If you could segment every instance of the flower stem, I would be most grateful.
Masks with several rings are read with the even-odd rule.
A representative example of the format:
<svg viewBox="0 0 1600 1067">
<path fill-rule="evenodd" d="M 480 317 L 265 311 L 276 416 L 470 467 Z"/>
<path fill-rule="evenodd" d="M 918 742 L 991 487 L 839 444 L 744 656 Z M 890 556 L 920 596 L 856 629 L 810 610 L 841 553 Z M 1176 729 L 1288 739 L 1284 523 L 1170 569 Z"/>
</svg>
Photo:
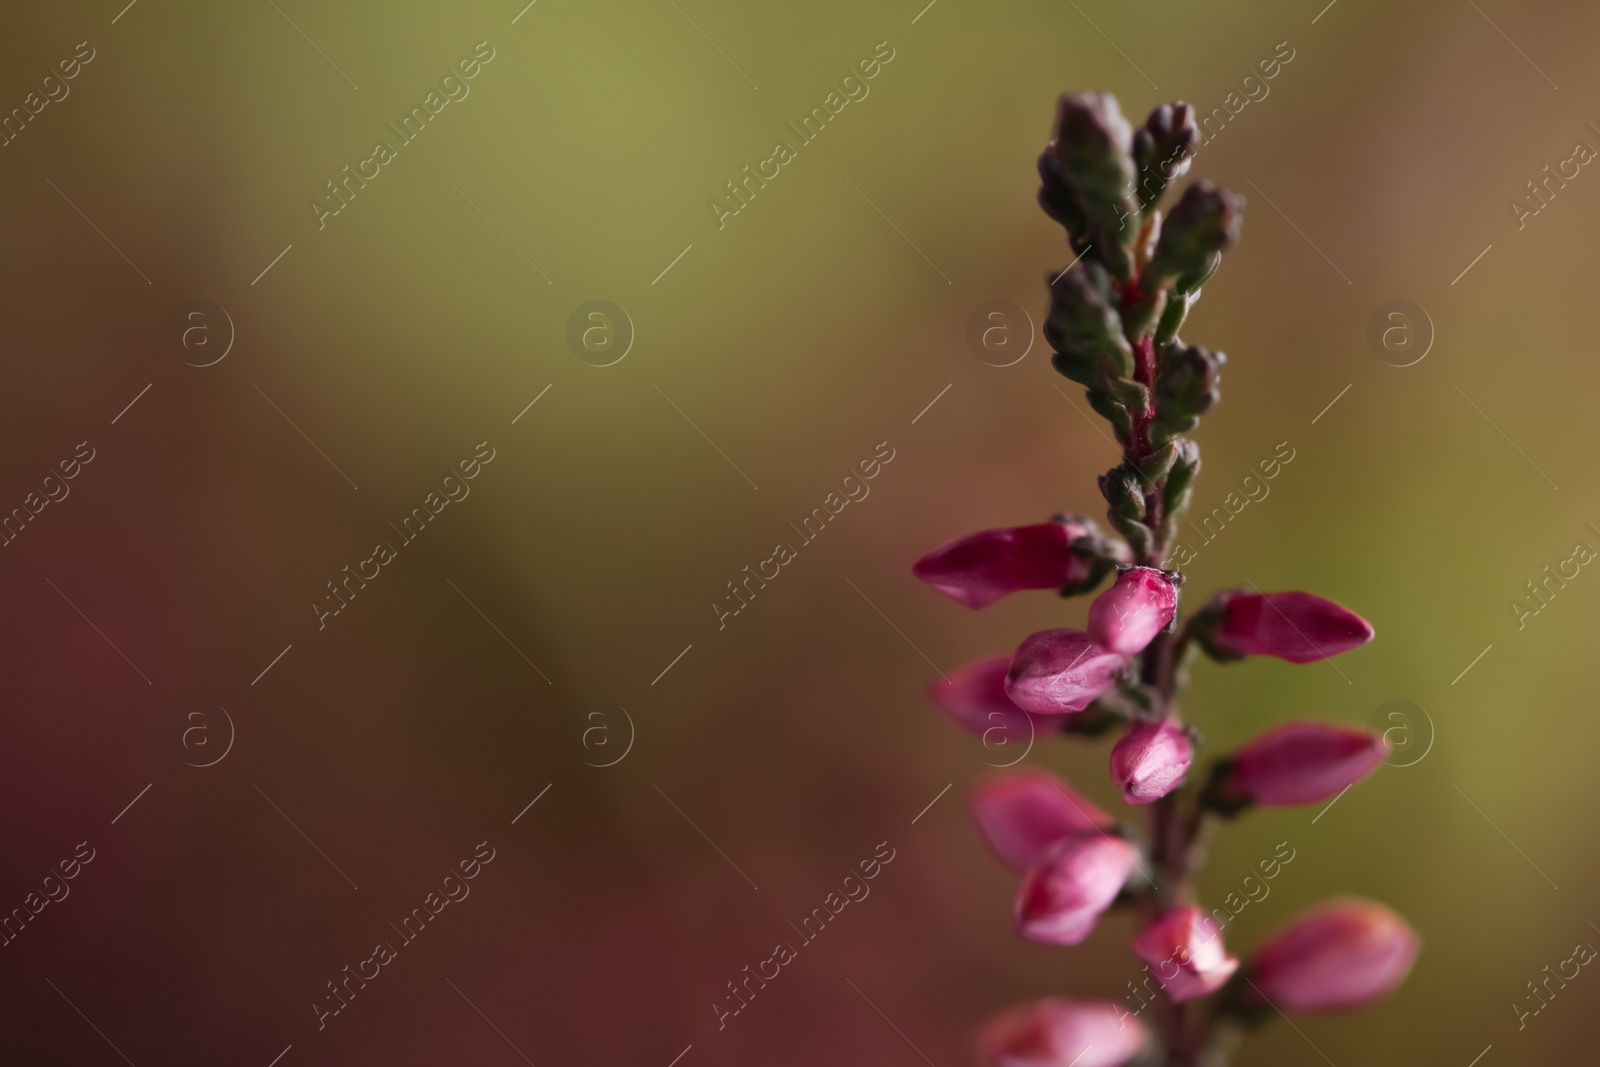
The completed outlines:
<svg viewBox="0 0 1600 1067">
<path fill-rule="evenodd" d="M 1160 798 L 1150 808 L 1148 835 L 1155 887 L 1141 895 L 1146 921 L 1151 923 L 1167 910 L 1193 901 L 1195 894 L 1190 875 L 1195 866 L 1198 839 L 1204 817 L 1195 789 L 1185 786 Z M 1157 1024 L 1168 1067 L 1198 1067 L 1210 1026 L 1187 1006 L 1164 997 L 1157 1015 Z M 1175 715 L 1180 662 L 1186 642 L 1177 634 L 1161 633 L 1145 649 L 1140 667 L 1141 681 L 1158 695 L 1157 714 L 1162 720 Z M 1160 527 L 1158 517 L 1151 536 L 1155 554 L 1162 551 L 1154 533 Z M 1159 485 L 1151 494 L 1159 499 Z"/>
<path fill-rule="evenodd" d="M 1141 895 L 1146 920 L 1153 922 L 1168 909 L 1190 903 L 1196 895 L 1190 878 L 1204 815 L 1194 788 L 1183 787 L 1160 798 L 1150 808 L 1148 835 L 1154 887 Z M 1164 539 L 1166 475 L 1153 480 L 1144 474 L 1157 450 L 1151 440 L 1159 355 L 1153 335 L 1141 329 L 1127 339 L 1134 352 L 1134 379 L 1147 388 L 1149 400 L 1144 410 L 1131 410 L 1131 431 L 1124 448 L 1124 462 L 1140 473 L 1146 484 L 1144 524 L 1150 533 L 1143 546 L 1134 549 L 1137 565 L 1161 568 L 1167 552 Z M 1168 1067 L 1195 1067 L 1200 1063 L 1210 1026 L 1185 1004 L 1180 1004 L 1163 997 L 1156 1017 Z M 1161 721 L 1175 716 L 1180 661 L 1187 644 L 1181 635 L 1161 633 L 1145 648 L 1140 665 L 1140 681 L 1157 695 L 1155 715 Z M 1124 304 L 1136 304 L 1145 297 L 1131 281 L 1123 290 Z"/>
</svg>

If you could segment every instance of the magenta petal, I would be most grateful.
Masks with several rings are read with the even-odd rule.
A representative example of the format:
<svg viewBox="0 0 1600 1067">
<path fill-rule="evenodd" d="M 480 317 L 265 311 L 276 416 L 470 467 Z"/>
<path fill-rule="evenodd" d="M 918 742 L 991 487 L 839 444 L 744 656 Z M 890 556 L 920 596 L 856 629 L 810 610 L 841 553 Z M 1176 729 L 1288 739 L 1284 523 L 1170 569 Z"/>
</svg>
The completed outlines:
<svg viewBox="0 0 1600 1067">
<path fill-rule="evenodd" d="M 1019 871 L 1026 871 L 1049 845 L 1084 830 L 1109 829 L 1113 824 L 1112 819 L 1054 775 L 1042 771 L 1023 770 L 995 776 L 975 789 L 969 799 L 969 809 L 987 846 L 1001 862 Z"/>
<path fill-rule="evenodd" d="M 1012 739 L 1024 745 L 1036 732 L 1029 715 L 1014 704 L 1006 693 L 1005 682 L 1010 663 L 1010 656 L 1000 655 L 971 662 L 953 671 L 946 677 L 933 681 L 927 688 L 928 699 L 966 729 L 981 736 L 997 738 L 1001 744 Z"/>
<path fill-rule="evenodd" d="M 1147 1040 L 1145 1030 L 1126 1010 L 1110 1002 L 1084 1002 L 1061 998 L 1050 998 L 1002 1012 L 985 1023 L 977 1039 L 977 1060 L 986 1067 L 1118 1067 L 1142 1052 Z"/>
<path fill-rule="evenodd" d="M 1054 629 L 1033 634 L 1021 644 L 1012 660 L 1005 690 L 1015 705 L 1035 714 L 1057 714 L 1081 710 L 1113 685 L 1128 658 L 1100 648 L 1086 633 L 1070 629 Z"/>
<path fill-rule="evenodd" d="M 1023 879 L 1015 901 L 1014 914 L 1018 932 L 1024 939 L 1042 944 L 1071 945 L 1085 940 L 1101 914 L 1110 906 L 1135 868 L 1137 853 L 1133 844 L 1098 831 L 1085 831 L 1050 845 L 1036 860 Z"/>
<path fill-rule="evenodd" d="M 1284 1011 L 1318 1012 L 1355 1007 L 1385 995 L 1400 984 L 1408 974 L 1421 944 L 1416 934 L 1401 917 L 1380 903 L 1344 898 L 1326 903 L 1308 911 L 1270 939 L 1257 955 L 1251 970 L 1252 980 L 1262 996 Z"/>
<path fill-rule="evenodd" d="M 1190 765 L 1193 752 L 1191 743 L 1179 722 L 1170 719 L 1160 722 L 1137 723 L 1114 745 L 1110 760 L 1111 777 L 1123 792 L 1124 798 L 1129 804 L 1148 804 L 1169 793 L 1180 784 Z"/>
<path fill-rule="evenodd" d="M 1360 616 L 1338 604 L 1304 592 L 1261 594 L 1232 591 L 1216 598 L 1222 614 L 1209 640 L 1217 647 L 1237 655 L 1268 655 L 1296 663 L 1315 662 L 1368 643 L 1374 636 L 1373 628 Z"/>
<path fill-rule="evenodd" d="M 1095 599 L 1088 613 L 1087 631 L 1090 637 L 1107 651 L 1130 655 L 1140 652 L 1171 622 L 1177 607 L 1177 588 L 1168 572 L 1148 567 L 1130 567 L 1119 574 L 1114 584 Z"/>
<path fill-rule="evenodd" d="M 1150 924 L 1134 942 L 1134 952 L 1149 964 L 1173 1002 L 1180 1003 L 1208 995 L 1223 985 L 1239 966 L 1238 958 L 1228 955 L 1223 945 L 1220 927 L 1193 905 L 1168 910 Z"/>
<path fill-rule="evenodd" d="M 1242 799 L 1266 806 L 1313 803 L 1335 795 L 1373 771 L 1383 759 L 1388 747 L 1382 735 L 1351 728 L 1322 723 L 1294 722 L 1280 725 L 1246 744 L 1234 754 L 1228 781 L 1229 792 Z"/>
<path fill-rule="evenodd" d="M 1089 575 L 1090 565 L 1077 557 L 1070 548 L 1070 541 L 1086 532 L 1083 525 L 1054 522 L 984 531 L 950 542 L 924 556 L 914 564 L 913 575 L 971 608 L 979 609 L 1008 594 L 1020 590 L 1056 588 L 1071 581 L 1081 581 Z"/>
</svg>

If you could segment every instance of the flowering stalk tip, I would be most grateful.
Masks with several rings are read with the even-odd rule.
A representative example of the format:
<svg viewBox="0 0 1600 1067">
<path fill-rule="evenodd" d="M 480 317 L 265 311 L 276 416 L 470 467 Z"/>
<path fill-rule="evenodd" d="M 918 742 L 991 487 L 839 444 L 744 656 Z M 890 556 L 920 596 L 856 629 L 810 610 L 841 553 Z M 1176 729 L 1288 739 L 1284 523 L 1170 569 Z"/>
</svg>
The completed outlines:
<svg viewBox="0 0 1600 1067">
<path fill-rule="evenodd" d="M 970 809 L 981 836 L 999 861 L 1022 875 L 1012 910 L 1019 935 L 1038 944 L 1074 945 L 1090 937 L 1101 915 L 1116 905 L 1139 909 L 1145 922 L 1133 945 L 1173 1003 L 1147 1030 L 1118 1006 L 1049 998 L 1002 1013 L 983 1028 L 978 1055 L 988 1067 L 1112 1067 L 1137 1057 L 1142 1067 L 1221 1065 L 1230 1052 L 1225 1023 L 1282 1011 L 1318 1011 L 1361 1004 L 1393 989 L 1410 969 L 1419 942 L 1404 921 L 1379 904 L 1336 901 L 1272 938 L 1245 968 L 1223 947 L 1220 929 L 1193 900 L 1207 818 L 1235 816 L 1252 807 L 1310 803 L 1334 797 L 1376 768 L 1386 752 L 1383 738 L 1341 726 L 1293 722 L 1269 731 L 1220 761 L 1196 784 L 1186 780 L 1200 735 L 1182 720 L 1177 700 L 1195 650 L 1221 662 L 1262 655 L 1305 664 L 1372 641 L 1373 627 L 1348 608 L 1306 593 L 1227 589 L 1179 620 L 1181 573 L 1164 568 L 1203 463 L 1193 433 L 1218 404 L 1225 355 L 1181 337 L 1190 311 L 1240 234 L 1244 200 L 1205 179 L 1190 181 L 1163 215 L 1161 205 L 1188 170 L 1200 135 L 1188 103 L 1162 104 L 1134 129 L 1109 93 L 1069 93 L 1059 98 L 1051 138 L 1038 160 L 1040 205 L 1065 231 L 1071 264 L 1048 275 L 1049 305 L 1043 328 L 1054 371 L 1084 389 L 1089 408 L 1106 420 L 1121 456 L 1097 483 L 1111 531 L 1075 514 L 1037 525 L 986 530 L 948 543 L 916 561 L 914 575 L 972 609 L 1014 592 L 1055 588 L 1065 597 L 1090 593 L 1115 569 L 1117 578 L 1089 606 L 1084 628 L 1051 627 L 1024 638 L 1013 656 L 977 660 L 930 687 L 931 700 L 967 730 L 1087 738 L 1120 730 L 1110 754 L 1110 777 L 1125 803 L 1148 811 L 1148 831 L 1139 837 L 1051 774 L 1019 770 L 988 780 L 971 793 Z M 1209 999 L 1206 1010 L 1183 1009 L 1182 1004 Z"/>
</svg>

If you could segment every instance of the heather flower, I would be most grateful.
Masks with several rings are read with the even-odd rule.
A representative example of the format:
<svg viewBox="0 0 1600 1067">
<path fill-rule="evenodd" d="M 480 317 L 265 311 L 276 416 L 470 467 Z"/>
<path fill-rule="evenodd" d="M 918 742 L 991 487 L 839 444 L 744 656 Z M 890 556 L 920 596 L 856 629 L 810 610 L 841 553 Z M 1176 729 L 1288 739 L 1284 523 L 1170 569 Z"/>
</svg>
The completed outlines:
<svg viewBox="0 0 1600 1067">
<path fill-rule="evenodd" d="M 1033 737 L 1036 730 L 1032 717 L 1014 704 L 1006 693 L 1005 684 L 1011 660 L 1007 654 L 978 660 L 951 671 L 949 676 L 931 682 L 926 693 L 931 701 L 965 729 L 1001 743 L 1012 739 L 1023 740 Z"/>
<path fill-rule="evenodd" d="M 1234 659 L 1249 655 L 1268 655 L 1296 663 L 1316 662 L 1367 643 L 1374 637 L 1373 628 L 1360 616 L 1338 604 L 1304 592 L 1259 593 L 1231 590 L 1217 594 L 1191 625 L 1203 646 L 1217 659 Z"/>
<path fill-rule="evenodd" d="M 1149 567 L 1129 567 L 1121 572 L 1112 586 L 1096 598 L 1088 613 L 1087 632 L 1091 639 L 1108 652 L 1130 655 L 1140 652 L 1172 621 L 1177 608 L 1178 594 L 1175 573 Z"/>
<path fill-rule="evenodd" d="M 1114 747 L 1110 759 L 1111 776 L 1129 804 L 1148 804 L 1168 794 L 1182 782 L 1192 759 L 1192 745 L 1182 726 L 1171 718 L 1160 722 L 1137 723 Z"/>
<path fill-rule="evenodd" d="M 1196 648 L 1221 661 L 1265 654 L 1300 664 L 1323 659 L 1371 641 L 1373 627 L 1345 607 L 1302 592 L 1223 591 L 1179 626 L 1176 619 L 1183 574 L 1162 569 L 1193 498 L 1202 454 L 1188 434 L 1218 405 L 1225 355 L 1180 338 L 1189 311 L 1240 234 L 1244 201 L 1203 179 L 1190 182 L 1164 214 L 1157 205 L 1188 168 L 1199 133 L 1192 108 L 1180 102 L 1159 106 L 1135 133 L 1110 95 L 1086 93 L 1061 96 L 1051 142 L 1039 158 L 1040 204 L 1066 231 L 1070 264 L 1047 275 L 1051 302 L 1042 330 L 1054 371 L 1083 389 L 1087 407 L 1106 420 L 1122 455 L 1097 481 L 1114 537 L 1076 516 L 1039 526 L 987 531 L 947 545 L 916 563 L 916 576 L 974 608 L 1019 589 L 1058 587 L 1063 595 L 1091 591 L 1114 566 L 1118 577 L 1089 607 L 1085 629 L 1049 628 L 1025 638 L 1012 657 L 971 663 L 929 691 L 936 704 L 972 731 L 1087 736 L 1125 728 L 1110 754 L 1110 776 L 1128 804 L 1149 806 L 1148 855 L 1111 827 L 1109 818 L 1051 775 L 1020 770 L 985 782 L 970 796 L 971 813 L 987 846 L 1005 865 L 1024 871 L 1013 915 L 1022 938 L 1047 945 L 1077 945 L 1112 904 L 1128 903 L 1147 917 L 1133 947 L 1174 1003 L 1209 999 L 1201 1009 L 1152 1012 L 1151 1036 L 1120 1006 L 1047 999 L 1006 1012 L 984 1026 L 977 1049 L 986 1067 L 1111 1067 L 1136 1058 L 1141 1067 L 1226 1063 L 1236 1022 L 1261 1020 L 1283 1010 L 1326 1010 L 1360 1004 L 1397 986 L 1416 958 L 1418 939 L 1399 917 L 1376 903 L 1335 902 L 1303 918 L 1268 944 L 1247 969 L 1225 951 L 1219 927 L 1195 900 L 1194 874 L 1204 862 L 1207 821 L 1258 806 L 1306 803 L 1334 797 L 1373 770 L 1387 751 L 1383 737 L 1335 725 L 1291 723 L 1269 731 L 1213 765 L 1197 784 L 1186 780 L 1200 734 L 1181 720 L 1177 704 Z"/>
<path fill-rule="evenodd" d="M 1421 942 L 1410 926 L 1392 910 L 1376 902 L 1348 898 L 1327 902 L 1304 914 L 1267 941 L 1250 964 L 1251 982 L 1269 1003 L 1284 1011 L 1315 1012 L 1339 1010 L 1359 1006 L 1388 994 L 1405 979 L 1414 961 Z"/>
<path fill-rule="evenodd" d="M 1056 997 L 1012 1008 L 992 1018 L 982 1029 L 976 1042 L 978 1061 L 988 1067 L 1121 1067 L 1143 1050 L 1147 1041 L 1144 1029 L 1117 1005 L 1106 1002 L 1085 1002 Z"/>
<path fill-rule="evenodd" d="M 1040 944 L 1071 945 L 1084 941 L 1103 912 L 1112 904 L 1137 864 L 1137 849 L 1127 841 L 1098 831 L 1083 831 L 1045 848 L 1026 873 L 1015 900 L 1014 915 L 1020 937 Z"/>
<path fill-rule="evenodd" d="M 1229 810 L 1248 804 L 1275 806 L 1312 803 L 1335 796 L 1373 771 L 1381 763 L 1388 749 L 1383 735 L 1325 723 L 1291 722 L 1276 727 L 1240 748 L 1224 766 L 1212 791 L 1218 807 Z"/>
<path fill-rule="evenodd" d="M 1085 632 L 1069 629 L 1056 629 L 1033 634 L 1023 642 L 1012 659 L 1005 686 L 1007 694 L 1018 707 L 1035 714 L 1058 714 L 1080 711 L 1111 686 L 1127 662 L 1127 657 L 1102 650 Z"/>
<path fill-rule="evenodd" d="M 1076 518 L 1063 518 L 1057 521 L 1020 527 L 986 530 L 950 542 L 920 558 L 913 567 L 913 575 L 971 608 L 980 609 L 1013 592 L 1034 589 L 1060 588 L 1081 592 L 1097 583 L 1111 564 L 1096 554 L 1101 535 L 1091 522 Z"/>
<path fill-rule="evenodd" d="M 1197 907 L 1191 905 L 1167 910 L 1143 930 L 1134 943 L 1134 952 L 1150 965 L 1166 992 L 1174 1002 L 1180 1003 L 1206 996 L 1220 988 L 1239 967 L 1238 958 L 1228 955 L 1223 945 L 1220 927 Z"/>
<path fill-rule="evenodd" d="M 1019 871 L 1027 871 L 1048 846 L 1080 832 L 1109 830 L 1114 825 L 1111 818 L 1057 777 L 1041 771 L 1021 770 L 993 777 L 973 791 L 969 799 L 969 809 L 983 839 L 998 860 Z"/>
</svg>

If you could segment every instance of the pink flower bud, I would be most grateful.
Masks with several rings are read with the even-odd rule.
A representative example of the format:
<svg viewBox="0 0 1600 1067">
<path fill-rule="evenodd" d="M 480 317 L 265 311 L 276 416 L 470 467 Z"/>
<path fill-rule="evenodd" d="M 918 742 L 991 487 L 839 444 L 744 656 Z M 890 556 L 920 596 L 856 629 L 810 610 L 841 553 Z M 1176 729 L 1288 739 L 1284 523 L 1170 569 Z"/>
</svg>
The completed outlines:
<svg viewBox="0 0 1600 1067">
<path fill-rule="evenodd" d="M 1040 854 L 1025 876 L 1016 897 L 1014 915 L 1018 931 L 1024 939 L 1042 944 L 1071 945 L 1085 940 L 1100 915 L 1111 905 L 1136 866 L 1137 850 L 1127 841 L 1096 831 L 1084 831 L 1050 845 Z"/>
<path fill-rule="evenodd" d="M 1148 567 L 1132 567 L 1119 574 L 1113 586 L 1098 596 L 1089 609 L 1087 627 L 1089 636 L 1106 651 L 1129 655 L 1141 652 L 1171 621 L 1176 611 L 1178 597 L 1176 584 L 1168 572 Z"/>
<path fill-rule="evenodd" d="M 1359 1006 L 1389 993 L 1405 979 L 1421 945 L 1415 932 L 1398 914 L 1376 902 L 1347 898 L 1327 902 L 1307 912 L 1271 938 L 1252 963 L 1250 977 L 1260 994 L 1281 1010 L 1307 1012 L 1330 1011 Z"/>
<path fill-rule="evenodd" d="M 1023 710 L 1037 714 L 1056 714 L 1079 711 L 1114 684 L 1117 675 L 1126 664 L 1127 658 L 1100 648 L 1086 633 L 1072 629 L 1054 629 L 1033 634 L 1021 644 L 1012 660 L 1005 688 L 1012 701 Z"/>
<path fill-rule="evenodd" d="M 1218 594 L 1205 614 L 1217 613 L 1215 627 L 1201 639 L 1211 647 L 1229 656 L 1270 655 L 1295 663 L 1307 663 L 1327 658 L 1371 641 L 1375 632 L 1364 619 L 1340 605 L 1301 591 L 1260 594 L 1235 590 Z"/>
<path fill-rule="evenodd" d="M 1027 526 L 983 531 L 948 543 L 919 559 L 913 566 L 913 575 L 973 609 L 980 609 L 1010 593 L 1030 589 L 1054 588 L 1089 577 L 1093 565 L 1075 555 L 1070 546 L 1072 539 L 1087 533 L 1087 527 L 1078 523 L 1051 522 Z"/>
<path fill-rule="evenodd" d="M 1019 871 L 1026 871 L 1049 845 L 1082 831 L 1109 830 L 1113 824 L 1112 818 L 1072 790 L 1064 781 L 1047 772 L 1024 770 L 993 777 L 971 792 L 969 808 L 984 840 L 999 861 Z"/>
<path fill-rule="evenodd" d="M 1270 806 L 1313 803 L 1336 795 L 1374 770 L 1382 760 L 1388 748 L 1384 736 L 1362 730 L 1315 722 L 1287 722 L 1252 740 L 1235 753 L 1224 786 L 1224 794 L 1232 799 Z"/>
<path fill-rule="evenodd" d="M 1114 745 L 1110 759 L 1111 777 L 1122 791 L 1125 801 L 1130 804 L 1148 804 L 1167 794 L 1180 784 L 1190 765 L 1193 752 L 1191 742 L 1180 724 L 1173 718 L 1158 722 L 1137 723 Z"/>
<path fill-rule="evenodd" d="M 1195 906 L 1184 906 L 1167 911 L 1148 926 L 1134 942 L 1134 952 L 1149 964 L 1173 1002 L 1180 1003 L 1208 995 L 1222 986 L 1239 966 L 1238 958 L 1226 954 L 1218 925 Z"/>
<path fill-rule="evenodd" d="M 1050 998 L 1031 1004 L 1015 1007 L 995 1016 L 984 1025 L 977 1038 L 977 1059 L 986 1067 L 1118 1067 L 1142 1052 L 1147 1040 L 1142 1025 L 1115 1003 L 1074 1001 L 1066 998 Z"/>
<path fill-rule="evenodd" d="M 972 662 L 931 683 L 927 689 L 928 699 L 964 728 L 998 745 L 1013 741 L 1025 746 L 1041 725 L 1030 722 L 1031 716 L 1016 706 L 1006 694 L 1005 685 L 1011 656 L 999 655 Z"/>
</svg>

